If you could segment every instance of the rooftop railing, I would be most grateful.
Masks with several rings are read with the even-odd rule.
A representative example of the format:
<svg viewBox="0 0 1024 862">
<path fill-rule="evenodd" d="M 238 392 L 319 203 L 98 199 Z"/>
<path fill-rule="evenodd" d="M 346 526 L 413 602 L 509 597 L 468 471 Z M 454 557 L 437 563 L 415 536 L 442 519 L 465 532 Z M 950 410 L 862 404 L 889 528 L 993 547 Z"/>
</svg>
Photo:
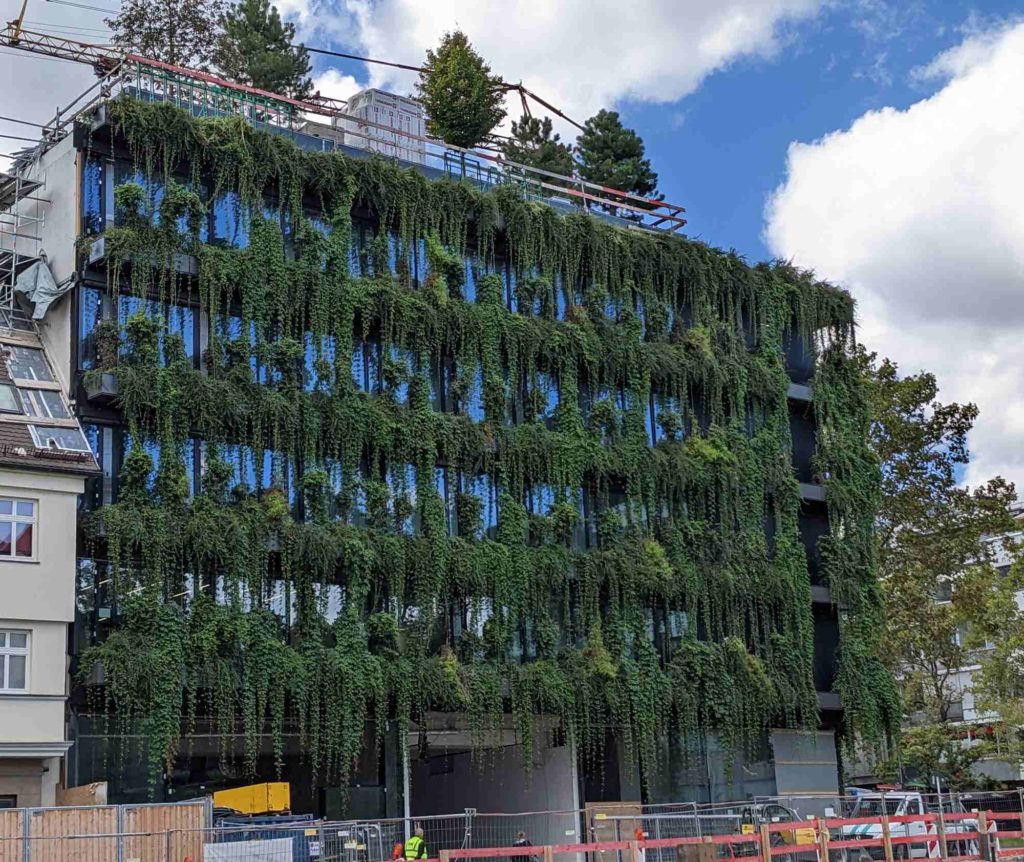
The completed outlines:
<svg viewBox="0 0 1024 862">
<path fill-rule="evenodd" d="M 129 54 L 98 83 L 99 95 L 77 113 L 92 109 L 98 100 L 120 93 L 142 100 L 168 102 L 197 116 L 237 115 L 258 127 L 289 136 L 303 149 L 342 150 L 358 155 L 382 151 L 414 151 L 424 157 L 422 163 L 391 157 L 437 175 L 463 179 L 483 185 L 514 184 L 529 194 L 567 208 L 578 208 L 626 220 L 632 225 L 673 233 L 685 226 L 684 207 L 664 201 L 648 198 L 506 159 L 499 152 L 486 148 L 467 149 L 448 145 L 438 139 L 401 130 L 349 113 L 345 103 L 318 95 L 308 100 L 297 100 L 225 80 L 210 74 Z"/>
</svg>

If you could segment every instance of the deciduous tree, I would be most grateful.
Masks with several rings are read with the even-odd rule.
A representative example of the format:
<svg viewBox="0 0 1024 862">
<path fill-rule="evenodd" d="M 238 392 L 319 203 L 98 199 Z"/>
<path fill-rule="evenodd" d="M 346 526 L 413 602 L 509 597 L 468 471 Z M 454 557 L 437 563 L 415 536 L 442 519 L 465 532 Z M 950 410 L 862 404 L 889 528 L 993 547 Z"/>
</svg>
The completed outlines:
<svg viewBox="0 0 1024 862">
<path fill-rule="evenodd" d="M 485 141 L 493 129 L 506 117 L 501 77 L 492 74 L 490 68 L 473 48 L 465 34 L 459 30 L 445 34 L 436 51 L 428 49 L 426 64 L 417 84 L 417 92 L 426 112 L 428 133 L 454 146 L 470 148 Z"/>
<path fill-rule="evenodd" d="M 886 359 L 876 366 L 874 355 L 862 355 L 873 398 L 872 444 L 882 466 L 882 498 L 877 523 L 878 569 L 886 605 L 885 653 L 899 682 L 907 724 L 902 737 L 901 762 L 929 781 L 935 774 L 953 788 L 970 782 L 969 769 L 988 749 L 965 744 L 963 730 L 949 723 L 962 718 L 957 708 L 963 694 L 957 678 L 961 669 L 977 661 L 975 649 L 988 634 L 1011 626 L 1016 611 L 996 562 L 996 538 L 1013 530 L 1014 486 L 998 476 L 970 489 L 959 482 L 970 457 L 966 439 L 979 412 L 974 404 L 939 403 L 937 380 L 927 371 L 901 378 L 896 364 Z"/>
<path fill-rule="evenodd" d="M 879 573 L 888 606 L 887 652 L 902 683 L 905 709 L 924 713 L 930 721 L 945 722 L 960 693 L 950 685 L 956 670 L 966 664 L 968 642 L 964 634 L 978 618 L 977 601 L 995 586 L 994 548 L 991 539 L 1015 528 L 1011 510 L 1016 495 L 1013 486 L 998 476 L 971 489 L 959 484 L 960 472 L 969 462 L 967 436 L 978 414 L 976 405 L 937 402 L 938 386 L 934 375 L 925 372 L 900 378 L 896 364 L 886 359 L 873 371 L 874 420 L 871 441 L 883 467 L 883 491 L 877 531 Z"/>
<path fill-rule="evenodd" d="M 223 11 L 223 0 L 123 0 L 119 15 L 105 20 L 113 33 L 112 42 L 122 49 L 170 64 L 208 70 L 212 58 L 217 32 L 217 23 Z"/>
</svg>

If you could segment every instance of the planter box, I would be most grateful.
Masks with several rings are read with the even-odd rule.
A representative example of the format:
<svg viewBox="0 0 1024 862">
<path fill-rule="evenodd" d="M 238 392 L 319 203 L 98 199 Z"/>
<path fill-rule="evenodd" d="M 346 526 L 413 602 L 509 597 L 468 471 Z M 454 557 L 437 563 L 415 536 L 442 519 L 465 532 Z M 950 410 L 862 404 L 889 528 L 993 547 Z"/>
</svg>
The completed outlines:
<svg viewBox="0 0 1024 862">
<path fill-rule="evenodd" d="M 109 373 L 103 373 L 99 375 L 87 375 L 84 380 L 84 387 L 87 399 L 92 403 L 105 405 L 113 403 L 117 399 L 118 388 L 116 375 Z"/>
</svg>

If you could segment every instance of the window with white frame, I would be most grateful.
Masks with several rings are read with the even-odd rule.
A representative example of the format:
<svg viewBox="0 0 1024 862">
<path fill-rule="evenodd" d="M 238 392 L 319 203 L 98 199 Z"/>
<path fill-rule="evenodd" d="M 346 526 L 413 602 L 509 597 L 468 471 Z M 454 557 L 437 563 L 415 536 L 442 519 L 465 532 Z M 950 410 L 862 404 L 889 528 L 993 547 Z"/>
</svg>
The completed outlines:
<svg viewBox="0 0 1024 862">
<path fill-rule="evenodd" d="M 0 384 L 0 413 L 8 413 L 21 414 L 23 411 L 20 397 L 17 388 L 10 384 Z"/>
<path fill-rule="evenodd" d="M 36 547 L 35 540 L 37 516 L 37 503 L 33 500 L 0 497 L 0 560 L 12 558 L 17 559 L 34 559 Z"/>
<path fill-rule="evenodd" d="M 29 642 L 29 633 L 22 631 L 0 630 L 0 692 L 22 692 L 27 691 Z"/>
<path fill-rule="evenodd" d="M 30 424 L 29 429 L 36 447 L 42 449 L 55 449 L 59 451 L 78 452 L 86 453 L 92 450 L 79 429 L 75 428 L 46 426 Z"/>
</svg>

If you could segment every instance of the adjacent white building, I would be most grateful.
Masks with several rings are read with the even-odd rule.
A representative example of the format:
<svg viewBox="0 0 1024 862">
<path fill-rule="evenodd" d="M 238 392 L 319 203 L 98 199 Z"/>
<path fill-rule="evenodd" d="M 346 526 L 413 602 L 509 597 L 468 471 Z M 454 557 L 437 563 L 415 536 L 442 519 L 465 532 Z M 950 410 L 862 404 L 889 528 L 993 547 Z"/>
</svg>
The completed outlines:
<svg viewBox="0 0 1024 862">
<path fill-rule="evenodd" d="M 71 744 L 66 735 L 66 702 L 69 686 L 67 650 L 69 626 L 74 621 L 78 498 L 87 477 L 99 473 L 95 459 L 68 402 L 67 375 L 48 357 L 35 325 L 12 298 L 12 280 L 34 267 L 48 267 L 44 259 L 23 246 L 11 255 L 12 233 L 26 232 L 22 224 L 8 217 L 7 247 L 0 243 L 0 417 L 0 808 L 53 805 L 63 771 L 63 759 Z"/>
</svg>

